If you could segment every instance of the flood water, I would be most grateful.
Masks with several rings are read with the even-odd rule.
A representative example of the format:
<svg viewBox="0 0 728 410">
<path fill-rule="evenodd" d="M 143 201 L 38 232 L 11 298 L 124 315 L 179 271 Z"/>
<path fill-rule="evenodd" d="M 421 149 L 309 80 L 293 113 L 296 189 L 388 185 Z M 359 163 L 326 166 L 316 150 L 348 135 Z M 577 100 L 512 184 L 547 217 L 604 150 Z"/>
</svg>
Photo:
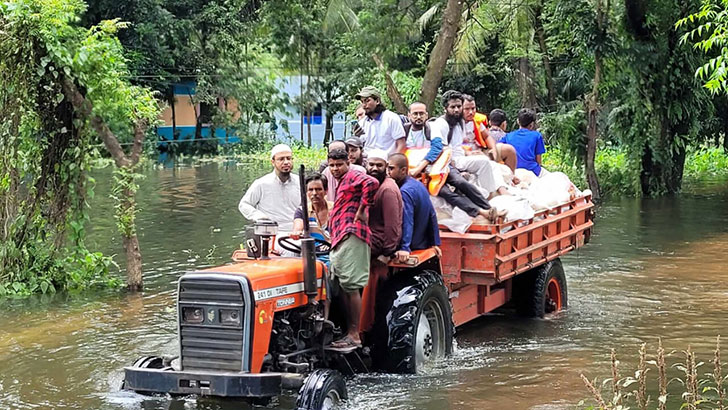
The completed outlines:
<svg viewBox="0 0 728 410">
<path fill-rule="evenodd" d="M 616 348 L 624 374 L 634 372 L 639 345 L 645 341 L 653 351 L 660 336 L 667 350 L 681 351 L 691 345 L 700 359 L 710 363 L 717 334 L 728 335 L 725 317 L 728 306 L 728 182 L 715 181 L 691 188 L 679 197 L 652 199 L 612 199 L 597 208 L 596 228 L 589 245 L 562 258 L 568 280 L 569 310 L 549 320 L 525 320 L 501 311 L 458 329 L 456 355 L 423 374 L 414 376 L 366 375 L 349 380 L 349 409 L 570 409 L 589 396 L 578 375 L 603 378 L 610 376 L 609 349 Z M 120 391 L 123 367 L 144 354 L 176 354 L 175 283 L 184 271 L 224 263 L 241 241 L 244 221 L 236 206 L 247 185 L 266 170 L 254 165 L 216 162 L 195 166 L 147 170 L 138 196 L 141 209 L 138 222 L 145 274 L 145 291 L 138 295 L 110 292 L 39 296 L 24 300 L 0 302 L 0 408 L 153 409 L 222 409 L 249 408 L 236 402 L 197 398 L 147 397 Z M 114 255 L 123 267 L 122 250 L 113 219 L 112 201 L 108 198 L 111 170 L 97 171 L 97 185 L 88 240 L 90 247 Z M 285 396 L 270 407 L 293 408 L 294 399 Z"/>
</svg>

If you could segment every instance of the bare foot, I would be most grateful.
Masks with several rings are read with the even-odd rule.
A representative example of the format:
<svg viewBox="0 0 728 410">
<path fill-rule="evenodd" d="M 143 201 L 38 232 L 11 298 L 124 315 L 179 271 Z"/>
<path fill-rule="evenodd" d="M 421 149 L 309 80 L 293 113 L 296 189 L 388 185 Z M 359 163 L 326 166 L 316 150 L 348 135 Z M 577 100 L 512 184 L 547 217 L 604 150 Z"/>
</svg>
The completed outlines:
<svg viewBox="0 0 728 410">
<path fill-rule="evenodd" d="M 504 187 L 499 187 L 497 190 L 498 194 L 501 195 L 513 195 Z"/>
</svg>

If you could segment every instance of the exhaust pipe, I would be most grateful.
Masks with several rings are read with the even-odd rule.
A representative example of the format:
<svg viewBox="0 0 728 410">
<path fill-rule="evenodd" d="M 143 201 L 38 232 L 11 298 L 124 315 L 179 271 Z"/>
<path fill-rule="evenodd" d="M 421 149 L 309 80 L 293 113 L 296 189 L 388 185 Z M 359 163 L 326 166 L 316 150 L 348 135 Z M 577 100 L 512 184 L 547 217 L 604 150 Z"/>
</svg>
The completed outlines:
<svg viewBox="0 0 728 410">
<path fill-rule="evenodd" d="M 300 167 L 299 177 L 301 198 L 301 204 L 304 216 L 304 231 L 301 240 L 301 256 L 303 260 L 304 292 L 307 295 L 309 304 L 315 303 L 315 299 L 318 293 L 316 278 L 316 267 L 315 240 L 310 235 L 307 197 L 305 183 L 305 167 L 302 163 Z"/>
</svg>

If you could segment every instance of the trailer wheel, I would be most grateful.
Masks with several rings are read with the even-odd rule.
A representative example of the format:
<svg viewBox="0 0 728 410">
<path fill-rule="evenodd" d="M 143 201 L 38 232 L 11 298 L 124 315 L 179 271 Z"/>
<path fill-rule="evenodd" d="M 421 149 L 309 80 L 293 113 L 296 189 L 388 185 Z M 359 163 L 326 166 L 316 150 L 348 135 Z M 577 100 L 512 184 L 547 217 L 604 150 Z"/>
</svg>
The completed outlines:
<svg viewBox="0 0 728 410">
<path fill-rule="evenodd" d="M 447 290 L 440 275 L 433 271 L 426 270 L 416 275 L 407 285 L 396 290 L 396 295 L 386 316 L 388 332 L 386 369 L 396 373 L 415 373 L 425 364 L 437 358 L 452 354 L 453 336 L 454 332 L 451 308 Z"/>
<path fill-rule="evenodd" d="M 549 314 L 558 312 L 567 308 L 567 284 L 562 262 L 558 258 L 514 278 L 514 297 L 518 313 L 523 316 L 542 318 Z"/>
<path fill-rule="evenodd" d="M 307 377 L 299 391 L 296 403 L 296 410 L 315 410 L 332 409 L 339 405 L 348 398 L 345 382 L 343 377 L 338 371 L 329 369 L 317 369 Z"/>
</svg>

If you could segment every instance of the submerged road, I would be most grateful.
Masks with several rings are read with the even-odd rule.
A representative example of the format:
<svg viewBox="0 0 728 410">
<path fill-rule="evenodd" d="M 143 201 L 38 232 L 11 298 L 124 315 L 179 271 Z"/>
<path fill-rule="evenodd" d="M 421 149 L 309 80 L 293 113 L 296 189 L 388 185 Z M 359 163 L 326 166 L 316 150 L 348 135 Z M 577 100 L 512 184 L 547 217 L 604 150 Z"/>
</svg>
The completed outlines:
<svg viewBox="0 0 728 410">
<path fill-rule="evenodd" d="M 725 317 L 728 307 L 728 181 L 701 184 L 678 197 L 651 199 L 611 199 L 597 209 L 596 227 L 590 244 L 562 259 L 568 280 L 569 310 L 547 320 L 527 320 L 515 317 L 507 310 L 490 315 L 458 329 L 456 354 L 423 374 L 414 376 L 364 375 L 349 381 L 349 409 L 568 409 L 590 396 L 578 376 L 609 378 L 609 350 L 616 348 L 624 374 L 634 373 L 639 345 L 645 341 L 653 352 L 660 336 L 667 350 L 681 351 L 690 345 L 701 360 L 710 363 L 717 334 L 728 334 Z M 163 409 L 238 409 L 237 402 L 190 398 L 147 397 L 119 391 L 123 367 L 142 354 L 176 354 L 175 281 L 186 270 L 224 263 L 241 241 L 243 221 L 236 208 L 246 186 L 265 171 L 250 164 L 211 163 L 193 167 L 148 170 L 138 197 L 141 209 L 138 220 L 145 272 L 145 293 L 134 295 L 105 292 L 34 297 L 26 300 L 0 301 L 0 408 Z M 109 197 L 111 171 L 102 169 L 98 172 L 89 245 L 108 254 L 122 255 Z M 272 406 L 293 408 L 293 397 L 283 397 Z M 681 358 L 677 352 L 668 362 Z"/>
</svg>

